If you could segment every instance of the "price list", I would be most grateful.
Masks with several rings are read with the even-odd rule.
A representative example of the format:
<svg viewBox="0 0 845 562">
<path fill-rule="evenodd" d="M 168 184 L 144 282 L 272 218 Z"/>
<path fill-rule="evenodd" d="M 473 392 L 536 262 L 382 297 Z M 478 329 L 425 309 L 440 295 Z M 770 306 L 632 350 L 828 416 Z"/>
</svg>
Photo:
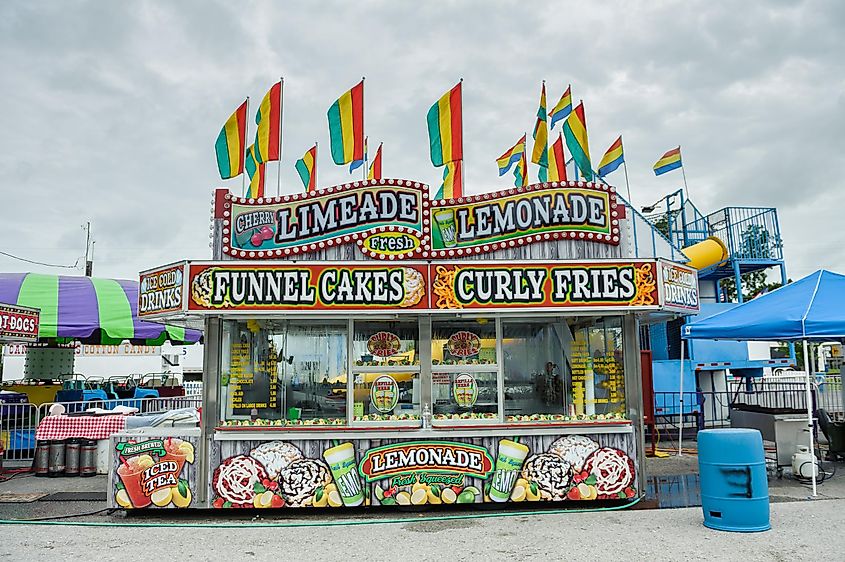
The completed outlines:
<svg viewBox="0 0 845 562">
<path fill-rule="evenodd" d="M 252 361 L 250 344 L 245 342 L 239 342 L 231 344 L 230 355 L 230 362 L 229 391 L 233 415 L 249 415 L 252 409 L 276 409 L 278 405 L 277 388 L 275 382 L 275 362 L 268 359 Z"/>
<path fill-rule="evenodd" d="M 571 349 L 571 358 L 570 363 L 572 371 L 572 382 L 573 402 L 576 408 L 576 413 L 580 414 L 584 413 L 584 405 L 586 400 L 585 389 L 586 371 L 589 359 L 589 350 L 586 341 L 577 338 L 572 344 Z"/>
</svg>

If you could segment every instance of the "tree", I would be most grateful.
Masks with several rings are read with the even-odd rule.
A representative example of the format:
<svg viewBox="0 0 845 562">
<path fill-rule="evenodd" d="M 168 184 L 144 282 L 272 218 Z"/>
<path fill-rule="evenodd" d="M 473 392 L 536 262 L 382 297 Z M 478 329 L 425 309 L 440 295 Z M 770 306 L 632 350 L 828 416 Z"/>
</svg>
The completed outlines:
<svg viewBox="0 0 845 562">
<path fill-rule="evenodd" d="M 783 285 L 779 282 L 767 282 L 766 275 L 766 270 L 758 270 L 745 273 L 741 275 L 744 300 L 749 300 L 761 294 L 775 289 Z M 718 282 L 725 295 L 728 302 L 733 302 L 737 300 L 736 285 L 733 277 L 723 279 Z M 786 283 L 792 283 L 791 278 Z"/>
</svg>

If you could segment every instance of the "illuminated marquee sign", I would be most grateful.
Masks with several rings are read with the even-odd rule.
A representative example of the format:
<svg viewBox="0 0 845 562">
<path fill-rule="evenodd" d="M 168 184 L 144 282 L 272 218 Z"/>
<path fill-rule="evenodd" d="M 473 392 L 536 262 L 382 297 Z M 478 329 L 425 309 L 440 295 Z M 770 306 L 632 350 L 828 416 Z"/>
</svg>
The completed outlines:
<svg viewBox="0 0 845 562">
<path fill-rule="evenodd" d="M 223 251 L 229 255 L 245 258 L 285 258 L 337 245 L 355 243 L 367 255 L 414 257 L 421 255 L 424 238 L 423 220 L 428 208 L 427 187 L 417 182 L 392 180 L 385 182 L 358 182 L 307 193 L 262 199 L 246 199 L 226 195 L 224 206 Z"/>
<path fill-rule="evenodd" d="M 40 313 L 38 309 L 7 304 L 0 304 L 0 342 L 4 341 L 21 342 L 34 342 L 38 340 L 39 330 Z"/>
<path fill-rule="evenodd" d="M 566 239 L 614 245 L 620 241 L 618 204 L 614 187 L 588 182 L 547 183 L 449 200 L 429 200 L 428 186 L 407 180 L 367 180 L 296 195 L 254 199 L 236 197 L 222 189 L 215 200 L 215 217 L 222 219 L 222 251 L 229 256 L 246 259 L 277 259 L 292 258 L 332 247 L 354 244 L 368 257 L 383 260 L 425 258 L 444 258 L 487 253 L 506 247 Z"/>
</svg>

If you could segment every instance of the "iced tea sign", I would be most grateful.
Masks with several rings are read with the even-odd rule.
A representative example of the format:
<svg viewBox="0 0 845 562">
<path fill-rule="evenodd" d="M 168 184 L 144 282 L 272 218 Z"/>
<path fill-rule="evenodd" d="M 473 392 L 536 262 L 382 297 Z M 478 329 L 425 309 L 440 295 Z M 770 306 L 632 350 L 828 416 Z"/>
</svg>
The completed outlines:
<svg viewBox="0 0 845 562">
<path fill-rule="evenodd" d="M 173 507 L 181 508 L 188 507 L 192 501 L 192 493 L 188 481 L 181 477 L 185 464 L 194 464 L 194 445 L 179 438 L 169 437 L 164 439 L 154 439 L 138 442 L 120 442 L 115 445 L 115 457 L 118 461 L 115 481 L 114 500 L 117 505 L 124 508 Z"/>
</svg>

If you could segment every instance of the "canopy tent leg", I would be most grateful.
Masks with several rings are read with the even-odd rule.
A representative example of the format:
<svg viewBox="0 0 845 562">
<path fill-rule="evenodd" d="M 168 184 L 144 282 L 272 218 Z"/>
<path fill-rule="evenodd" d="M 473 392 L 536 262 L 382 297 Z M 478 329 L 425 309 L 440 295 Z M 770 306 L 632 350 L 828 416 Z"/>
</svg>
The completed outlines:
<svg viewBox="0 0 845 562">
<path fill-rule="evenodd" d="M 678 445 L 678 457 L 682 456 L 683 440 L 684 418 L 684 366 L 685 346 L 686 340 L 681 339 L 680 359 L 680 398 L 679 403 L 680 407 Z"/>
<path fill-rule="evenodd" d="M 813 433 L 814 426 L 813 422 L 812 401 L 810 387 L 811 383 L 810 374 L 810 367 L 808 347 L 807 339 L 803 340 L 804 362 L 804 366 L 806 381 L 805 385 L 807 414 L 808 418 L 809 444 L 809 450 L 812 462 L 815 464 L 811 467 L 812 487 L 813 498 L 817 496 L 817 485 L 815 459 Z"/>
</svg>

